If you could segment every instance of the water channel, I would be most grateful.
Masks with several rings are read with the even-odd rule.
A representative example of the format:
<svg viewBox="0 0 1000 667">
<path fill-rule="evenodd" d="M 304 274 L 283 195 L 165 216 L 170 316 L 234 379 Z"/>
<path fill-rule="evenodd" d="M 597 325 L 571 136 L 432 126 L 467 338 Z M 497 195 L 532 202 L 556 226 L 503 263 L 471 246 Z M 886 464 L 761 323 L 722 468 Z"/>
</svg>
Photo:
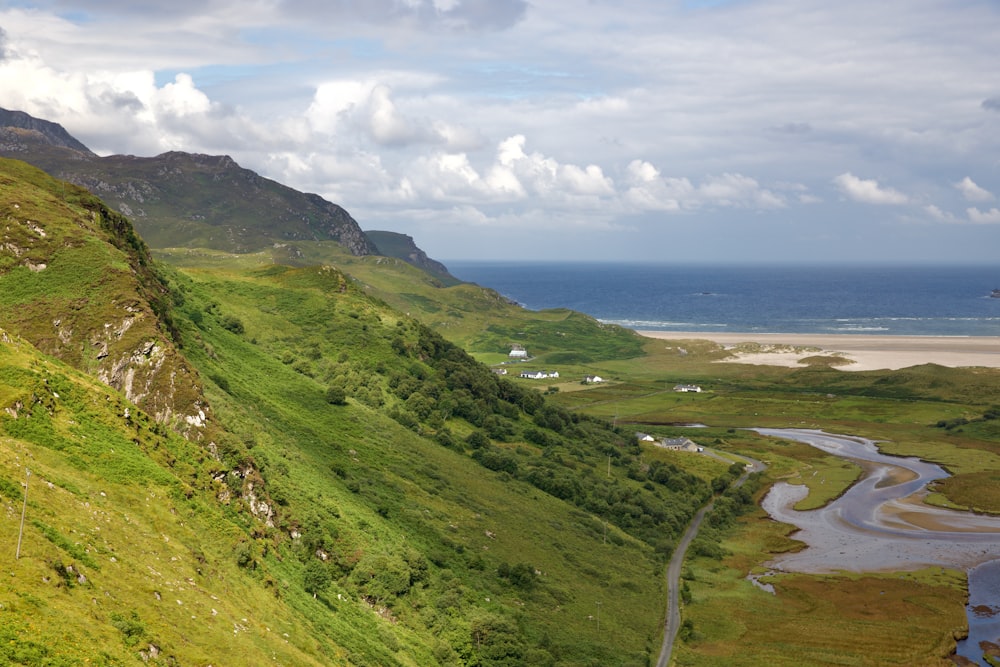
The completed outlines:
<svg viewBox="0 0 1000 667">
<path fill-rule="evenodd" d="M 969 639 L 959 643 L 957 653 L 980 665 L 988 667 L 979 648 L 979 641 L 1000 642 L 1000 519 L 923 505 L 929 482 L 949 476 L 941 467 L 918 459 L 883 455 L 871 440 L 810 430 L 788 429 L 753 429 L 763 435 L 802 442 L 861 465 L 866 474 L 839 498 L 818 510 L 798 511 L 791 508 L 808 494 L 807 487 L 777 482 L 761 504 L 775 520 L 794 525 L 799 529 L 792 537 L 809 545 L 797 553 L 783 554 L 767 565 L 777 570 L 811 573 L 846 571 L 901 571 L 933 566 L 963 569 L 969 572 Z"/>
</svg>

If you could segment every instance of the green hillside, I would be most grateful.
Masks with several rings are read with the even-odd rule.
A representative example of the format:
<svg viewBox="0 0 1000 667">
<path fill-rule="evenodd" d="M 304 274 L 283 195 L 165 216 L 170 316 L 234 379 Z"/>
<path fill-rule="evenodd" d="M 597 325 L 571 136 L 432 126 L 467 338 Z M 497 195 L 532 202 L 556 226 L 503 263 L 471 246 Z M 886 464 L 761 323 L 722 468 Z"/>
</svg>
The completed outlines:
<svg viewBox="0 0 1000 667">
<path fill-rule="evenodd" d="M 0 589 L 4 658 L 11 664 L 131 664 L 146 659 L 172 664 L 518 665 L 645 665 L 655 655 L 663 611 L 662 566 L 678 535 L 724 469 L 694 476 L 667 462 L 645 459 L 632 434 L 549 405 L 536 390 L 499 378 L 429 327 L 368 294 L 365 285 L 330 266 L 239 265 L 176 269 L 153 266 L 130 226 L 87 194 L 17 162 L 0 162 L 7 225 L 0 247 L 0 292 L 6 314 L 0 339 L 0 495 L 7 510 L 0 525 L 8 583 Z M 152 357 L 176 360 L 170 379 L 188 378 L 190 391 L 175 392 L 171 410 L 162 410 L 156 381 L 146 395 L 152 412 L 130 401 L 124 389 L 97 382 L 104 359 L 115 358 L 121 377 L 138 378 Z M 26 469 L 32 471 L 20 559 L 14 559 Z M 123 303 L 140 316 L 110 342 Z M 69 317 L 63 330 L 46 330 L 56 320 Z M 160 346 L 157 355 L 123 353 Z"/>
<path fill-rule="evenodd" d="M 412 237 L 404 234 L 388 231 L 366 230 L 365 234 L 377 247 L 380 255 L 401 259 L 430 274 L 444 285 L 454 285 L 462 282 L 450 274 L 446 266 L 439 262 L 428 257 L 426 253 L 416 245 Z"/>
<path fill-rule="evenodd" d="M 296 266 L 333 265 L 350 276 L 352 283 L 369 295 L 420 321 L 488 365 L 506 361 L 512 344 L 524 345 L 538 364 L 563 367 L 583 377 L 590 365 L 602 361 L 631 358 L 643 355 L 645 339 L 629 329 L 603 323 L 585 314 L 565 309 L 529 311 L 489 288 L 470 283 L 445 286 L 435 277 L 398 258 L 379 256 L 353 256 L 333 242 L 304 242 L 254 253 L 234 254 L 203 249 L 177 248 L 156 250 L 156 256 L 170 265 L 192 270 L 239 271 L 278 264 Z"/>
</svg>

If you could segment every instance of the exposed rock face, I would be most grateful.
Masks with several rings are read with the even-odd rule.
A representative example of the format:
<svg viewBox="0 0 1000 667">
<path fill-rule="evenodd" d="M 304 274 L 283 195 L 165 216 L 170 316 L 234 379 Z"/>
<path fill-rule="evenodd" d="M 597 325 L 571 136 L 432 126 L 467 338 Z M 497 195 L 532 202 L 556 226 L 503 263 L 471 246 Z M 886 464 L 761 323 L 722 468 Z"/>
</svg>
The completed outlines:
<svg viewBox="0 0 1000 667">
<path fill-rule="evenodd" d="M 123 393 L 155 419 L 196 440 L 205 436 L 211 419 L 196 372 L 176 349 L 170 334 L 169 291 L 153 267 L 146 247 L 135 235 L 128 221 L 82 190 L 56 182 L 25 165 L 9 171 L 0 160 L 0 176 L 6 186 L 0 190 L 0 288 L 18 295 L 14 307 L 0 309 L 0 326 L 24 338 L 41 351 L 89 373 Z M 45 272 L 45 281 L 40 280 L 37 272 Z M 55 196 L 66 192 L 67 200 Z"/>
</svg>

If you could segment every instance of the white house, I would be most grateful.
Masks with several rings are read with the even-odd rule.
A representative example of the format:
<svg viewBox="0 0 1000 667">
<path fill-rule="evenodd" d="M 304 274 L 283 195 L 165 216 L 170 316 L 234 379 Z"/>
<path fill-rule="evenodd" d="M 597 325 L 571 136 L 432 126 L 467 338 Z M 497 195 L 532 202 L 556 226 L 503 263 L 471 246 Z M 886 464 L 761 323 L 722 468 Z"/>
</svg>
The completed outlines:
<svg viewBox="0 0 1000 667">
<path fill-rule="evenodd" d="M 636 436 L 637 440 L 644 442 L 655 442 L 655 438 L 651 435 L 637 431 Z"/>
<path fill-rule="evenodd" d="M 559 374 L 558 372 L 538 371 L 524 371 L 520 373 L 520 378 L 533 379 L 558 378 Z"/>
<path fill-rule="evenodd" d="M 698 393 L 702 392 L 702 388 L 697 385 L 683 384 L 679 384 L 674 387 L 674 392 L 684 392 L 682 393 L 693 392 Z"/>
<path fill-rule="evenodd" d="M 605 381 L 599 376 L 593 376 L 589 375 L 584 377 L 584 383 L 587 384 L 598 383 L 602 383 Z"/>
<path fill-rule="evenodd" d="M 517 344 L 513 344 L 508 356 L 511 359 L 528 359 L 528 354 L 524 347 Z"/>
</svg>

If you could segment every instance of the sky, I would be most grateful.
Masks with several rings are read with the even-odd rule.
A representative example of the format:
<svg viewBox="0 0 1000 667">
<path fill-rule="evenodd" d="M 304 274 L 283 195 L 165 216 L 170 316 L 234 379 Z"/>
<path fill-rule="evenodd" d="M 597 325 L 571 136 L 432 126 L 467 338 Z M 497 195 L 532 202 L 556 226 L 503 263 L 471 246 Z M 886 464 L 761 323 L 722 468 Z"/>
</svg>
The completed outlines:
<svg viewBox="0 0 1000 667">
<path fill-rule="evenodd" d="M 243 166 L 300 190 L 317 193 L 345 207 L 363 227 L 407 233 L 434 258 L 460 260 L 567 260 L 748 263 L 769 262 L 950 263 L 1000 263 L 1000 2 L 994 0 L 335 0 L 0 0 L 0 106 L 56 122 L 96 152 L 152 156 L 170 150 L 229 155 Z"/>
</svg>

